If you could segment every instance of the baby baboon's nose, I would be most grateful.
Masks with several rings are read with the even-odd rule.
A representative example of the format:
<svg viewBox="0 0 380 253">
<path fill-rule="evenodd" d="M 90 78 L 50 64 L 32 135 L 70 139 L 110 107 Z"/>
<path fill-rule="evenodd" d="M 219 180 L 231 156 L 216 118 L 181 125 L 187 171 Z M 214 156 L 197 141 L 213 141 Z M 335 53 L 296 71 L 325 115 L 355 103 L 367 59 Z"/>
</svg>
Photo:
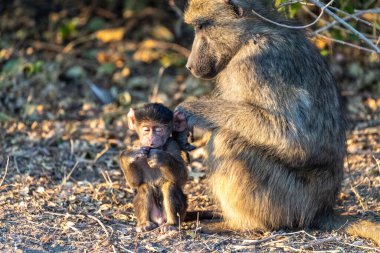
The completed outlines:
<svg viewBox="0 0 380 253">
<path fill-rule="evenodd" d="M 190 64 L 186 64 L 186 68 L 190 71 L 192 70 L 192 66 Z"/>
</svg>

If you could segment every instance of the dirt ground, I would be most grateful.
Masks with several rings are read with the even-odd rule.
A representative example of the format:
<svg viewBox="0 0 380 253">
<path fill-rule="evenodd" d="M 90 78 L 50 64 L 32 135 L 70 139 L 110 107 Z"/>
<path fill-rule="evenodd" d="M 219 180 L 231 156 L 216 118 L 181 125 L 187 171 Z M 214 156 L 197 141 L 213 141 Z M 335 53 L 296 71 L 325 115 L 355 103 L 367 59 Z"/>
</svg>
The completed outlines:
<svg viewBox="0 0 380 253">
<path fill-rule="evenodd" d="M 147 8 L 137 16 L 118 16 L 111 12 L 115 6 L 92 7 L 70 2 L 58 11 L 44 15 L 45 8 L 37 8 L 28 1 L 15 1 L 14 6 L 10 3 L 0 14 L 0 133 L 0 252 L 289 252 L 380 252 L 380 248 L 373 242 L 346 234 L 342 228 L 332 232 L 312 231 L 275 231 L 260 233 L 236 233 L 208 234 L 200 233 L 203 223 L 191 222 L 182 224 L 180 232 L 162 234 L 158 230 L 136 234 L 132 203 L 133 192 L 126 184 L 118 164 L 118 154 L 137 138 L 127 129 L 126 115 L 130 107 L 153 99 L 164 103 L 172 108 L 181 101 L 209 94 L 213 84 L 192 78 L 183 66 L 190 47 L 192 33 L 182 25 L 182 40 L 176 39 L 178 24 L 175 13 L 162 13 L 161 9 Z M 345 164 L 345 176 L 336 209 L 339 213 L 365 220 L 380 221 L 380 68 L 378 59 L 358 51 L 330 48 L 331 67 L 342 91 L 347 117 L 347 160 Z M 218 210 L 207 188 L 207 168 L 204 164 L 205 153 L 202 132 L 195 132 L 195 145 L 200 147 L 191 153 L 190 178 L 185 188 L 189 203 L 189 210 Z"/>
<path fill-rule="evenodd" d="M 275 231 L 262 234 L 247 233 L 203 234 L 198 230 L 203 224 L 185 223 L 179 233 L 161 234 L 158 230 L 139 234 L 134 231 L 135 223 L 132 204 L 133 192 L 127 187 L 118 164 L 118 153 L 135 138 L 126 131 L 126 123 L 123 117 L 116 117 L 111 125 L 106 126 L 104 122 L 105 114 L 111 112 L 102 112 L 93 117 L 78 121 L 46 120 L 29 124 L 21 122 L 7 122 L 1 129 L 2 150 L 0 160 L 1 169 L 0 204 L 0 252 L 144 252 L 227 251 L 267 252 L 298 251 L 361 252 L 373 252 L 380 251 L 372 242 L 349 236 L 342 231 L 334 231 L 330 233 L 317 231 Z M 380 220 L 380 127 L 367 126 L 362 124 L 357 125 L 360 129 L 348 131 L 347 145 L 348 155 L 345 177 L 337 208 L 341 212 L 365 219 Z M 189 198 L 190 210 L 215 210 L 216 208 L 209 195 L 205 176 L 208 170 L 203 165 L 204 150 L 202 146 L 192 153 L 191 178 L 186 186 L 185 191 Z M 198 140 L 197 145 L 202 145 L 202 141 Z"/>
</svg>

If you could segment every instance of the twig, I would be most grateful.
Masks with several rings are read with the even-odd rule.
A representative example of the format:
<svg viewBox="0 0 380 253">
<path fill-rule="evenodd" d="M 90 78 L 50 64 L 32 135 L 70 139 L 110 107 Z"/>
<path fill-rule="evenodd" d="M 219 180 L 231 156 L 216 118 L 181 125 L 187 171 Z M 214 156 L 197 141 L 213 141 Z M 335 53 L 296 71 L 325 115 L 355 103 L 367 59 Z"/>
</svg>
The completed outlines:
<svg viewBox="0 0 380 253">
<path fill-rule="evenodd" d="M 75 146 L 74 145 L 74 141 L 71 137 L 70 139 L 70 155 L 73 156 L 74 154 Z"/>
<path fill-rule="evenodd" d="M 374 247 L 370 247 L 366 246 L 357 245 L 349 243 L 343 242 L 338 241 L 338 243 L 345 244 L 343 245 L 348 245 L 354 247 L 361 248 L 365 249 L 372 250 L 372 252 L 380 252 L 380 250 Z"/>
<path fill-rule="evenodd" d="M 57 53 L 61 53 L 63 48 L 59 45 L 54 44 L 50 43 L 46 43 L 41 41 L 35 41 L 33 42 L 32 43 L 32 47 L 37 49 L 40 50 L 45 50 L 52 51 Z"/>
<path fill-rule="evenodd" d="M 355 130 L 359 130 L 371 127 L 376 127 L 380 125 L 380 119 L 372 119 L 374 120 L 370 120 L 366 122 L 359 123 L 355 126 Z"/>
<path fill-rule="evenodd" d="M 357 13 L 359 13 L 359 17 L 361 14 L 372 13 L 379 13 L 380 9 L 380 8 L 377 8 L 365 10 L 361 10 L 359 11 L 357 10 L 356 9 L 354 14 L 351 14 L 338 8 L 331 6 L 328 8 L 334 10 L 337 12 L 341 13 L 345 15 L 352 16 L 352 18 L 356 20 L 357 21 L 362 22 L 362 23 L 367 25 L 371 27 L 373 27 L 373 25 L 372 23 L 368 21 L 358 17 Z"/>
<path fill-rule="evenodd" d="M 100 168 L 100 171 L 104 179 L 109 186 L 109 188 L 113 188 L 113 183 L 107 171 L 106 172 L 102 171 L 104 170 Z"/>
<path fill-rule="evenodd" d="M 337 43 L 348 46 L 361 50 L 372 53 L 378 53 L 374 50 L 372 50 L 368 48 L 362 47 L 351 43 L 336 39 L 323 35 L 319 34 L 318 34 L 315 36 L 320 37 L 329 40 L 330 40 Z"/>
<path fill-rule="evenodd" d="M 331 0 L 328 4 L 320 6 L 318 7 L 321 7 L 321 11 L 317 18 L 312 22 L 306 25 L 300 26 L 293 26 L 279 23 L 275 21 L 269 19 L 256 12 L 254 9 L 251 10 L 254 14 L 266 21 L 273 24 L 283 27 L 291 29 L 304 29 L 309 27 L 312 26 L 317 23 L 322 16 L 325 11 L 327 12 L 327 10 L 326 8 L 331 5 L 334 1 L 335 0 Z"/>
<path fill-rule="evenodd" d="M 7 157 L 7 161 L 5 169 L 5 172 L 3 177 L 0 183 L 0 185 L 1 187 L 6 177 L 8 170 L 9 163 L 9 159 L 10 159 L 8 155 Z"/>
<path fill-rule="evenodd" d="M 372 24 L 364 20 L 358 18 L 356 17 L 367 13 L 380 13 L 380 8 L 375 8 L 377 9 L 372 9 L 368 10 L 358 11 L 354 14 L 350 14 L 346 13 L 348 16 L 341 18 L 346 21 L 347 21 L 351 19 L 355 19 L 364 23 L 368 25 L 372 26 Z M 329 29 L 339 23 L 341 23 L 338 21 L 334 21 L 323 27 L 322 27 L 312 33 L 315 35 L 316 35 L 324 31 Z M 335 7 L 334 9 L 336 9 Z"/>
<path fill-rule="evenodd" d="M 17 156 L 13 156 L 13 159 L 15 166 L 17 172 L 20 173 L 19 166 L 18 168 Z"/>
<path fill-rule="evenodd" d="M 91 215 L 87 215 L 87 217 L 92 219 L 96 221 L 102 228 L 106 234 L 108 240 L 109 237 L 109 234 L 104 224 L 97 218 Z"/>
<path fill-rule="evenodd" d="M 374 155 L 372 157 L 375 161 L 377 165 L 377 167 L 379 171 L 380 174 L 380 161 L 377 159 L 376 158 Z"/>
<path fill-rule="evenodd" d="M 119 247 L 125 251 L 129 253 L 134 253 L 134 251 L 129 250 L 120 245 L 117 246 Z"/>
<path fill-rule="evenodd" d="M 75 170 L 79 163 L 79 161 L 76 161 L 76 162 L 71 170 L 68 175 L 64 177 L 62 181 L 60 186 L 64 185 L 70 177 L 74 170 Z"/>
<path fill-rule="evenodd" d="M 302 230 L 300 231 L 288 233 L 281 233 L 269 236 L 265 238 L 256 240 L 244 240 L 242 243 L 243 246 L 256 245 L 263 243 L 278 237 L 281 236 L 289 236 L 298 234 L 302 234 L 301 233 L 311 237 L 311 238 L 315 239 L 315 237 L 310 235 L 311 234 L 306 233 L 306 232 Z"/>
<path fill-rule="evenodd" d="M 363 202 L 363 199 L 359 193 L 353 185 L 351 185 L 351 189 L 359 202 L 360 206 L 362 207 L 365 212 L 366 210 L 367 212 L 368 208 L 367 204 Z"/>
<path fill-rule="evenodd" d="M 156 102 L 157 96 L 159 89 L 159 87 L 161 83 L 162 77 L 166 68 L 165 67 L 161 67 L 159 70 L 159 71 L 156 82 L 155 82 L 153 87 L 152 90 L 151 96 L 149 100 L 151 101 L 149 102 Z"/>
<path fill-rule="evenodd" d="M 177 37 L 180 37 L 182 33 L 181 27 L 183 22 L 183 13 L 181 9 L 177 6 L 174 0 L 169 0 L 169 5 L 171 9 L 175 12 L 178 18 L 178 19 L 175 25 L 175 33 Z"/>
<path fill-rule="evenodd" d="M 96 38 L 96 32 L 77 38 L 79 39 L 74 40 L 69 43 L 63 48 L 62 53 L 65 54 L 69 53 L 74 47 L 81 43 L 88 42 L 86 41 L 92 40 Z"/>
<path fill-rule="evenodd" d="M 317 245 L 323 244 L 329 242 L 334 242 L 338 240 L 334 237 L 329 237 L 331 238 L 325 238 L 316 240 L 309 243 L 301 246 L 301 249 L 307 249 L 313 247 Z"/>
<path fill-rule="evenodd" d="M 316 250 L 308 251 L 301 249 L 295 248 L 291 246 L 285 246 L 284 244 L 284 248 L 286 248 L 289 252 L 289 250 L 297 252 L 304 252 L 321 253 L 339 253 L 343 251 L 340 250 L 326 250 L 318 251 Z"/>
<path fill-rule="evenodd" d="M 322 2 L 315 0 L 309 0 L 317 6 L 321 8 L 324 8 L 324 11 L 334 19 L 351 31 L 373 49 L 376 53 L 380 54 L 380 48 L 378 47 L 374 44 L 362 34 L 354 28 L 344 20 L 328 9 L 326 9 L 326 4 L 325 6 Z"/>
<path fill-rule="evenodd" d="M 109 144 L 106 144 L 104 148 L 101 152 L 97 153 L 96 158 L 95 156 L 94 163 L 95 163 L 109 150 L 110 146 Z"/>
<path fill-rule="evenodd" d="M 200 228 L 199 227 L 200 222 L 199 221 L 199 212 L 197 212 L 197 218 L 196 223 L 195 234 L 194 232 L 196 238 L 197 232 Z"/>
<path fill-rule="evenodd" d="M 312 5 L 313 7 L 313 4 L 308 3 L 302 0 L 294 0 L 296 1 L 291 1 L 283 3 L 278 6 L 278 8 L 282 8 L 288 5 L 296 4 L 298 3 L 304 5 Z"/>
<path fill-rule="evenodd" d="M 154 42 L 157 47 L 165 50 L 170 49 L 177 52 L 178 53 L 184 56 L 184 57 L 188 57 L 190 54 L 190 50 L 179 45 L 174 43 L 160 41 L 154 40 Z"/>
</svg>

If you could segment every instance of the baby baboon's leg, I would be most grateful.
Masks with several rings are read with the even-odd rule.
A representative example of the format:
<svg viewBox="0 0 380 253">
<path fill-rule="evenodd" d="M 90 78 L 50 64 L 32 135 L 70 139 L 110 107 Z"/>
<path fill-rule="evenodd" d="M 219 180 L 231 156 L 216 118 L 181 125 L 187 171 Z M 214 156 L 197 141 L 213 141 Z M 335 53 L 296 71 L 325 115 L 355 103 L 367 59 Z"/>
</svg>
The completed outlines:
<svg viewBox="0 0 380 253">
<path fill-rule="evenodd" d="M 166 213 L 167 221 L 166 225 L 163 228 L 164 231 L 176 229 L 176 226 L 184 219 L 187 206 L 186 196 L 185 196 L 180 187 L 177 186 L 170 182 L 165 182 L 162 187 L 163 199 L 163 203 L 164 209 Z"/>
<path fill-rule="evenodd" d="M 137 218 L 137 222 L 136 231 L 138 232 L 142 232 L 151 230 L 157 227 L 157 225 L 150 220 L 150 211 L 154 208 L 155 202 L 153 196 L 153 191 L 150 186 L 146 184 L 143 184 L 138 187 L 136 197 L 135 195 L 134 202 L 135 215 Z"/>
</svg>

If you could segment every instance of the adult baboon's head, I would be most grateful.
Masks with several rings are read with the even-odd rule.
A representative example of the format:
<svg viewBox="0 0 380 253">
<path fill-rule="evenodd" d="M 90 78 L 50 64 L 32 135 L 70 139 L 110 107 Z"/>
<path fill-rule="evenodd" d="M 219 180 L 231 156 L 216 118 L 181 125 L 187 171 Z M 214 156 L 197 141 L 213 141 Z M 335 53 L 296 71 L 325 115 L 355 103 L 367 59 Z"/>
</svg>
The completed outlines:
<svg viewBox="0 0 380 253">
<path fill-rule="evenodd" d="M 244 33 L 244 26 L 241 25 L 243 14 L 243 8 L 236 2 L 232 0 L 190 0 L 189 5 L 185 13 L 185 22 L 194 26 L 195 36 L 191 52 L 186 66 L 194 76 L 206 79 L 212 79 L 227 65 L 242 43 L 241 38 Z"/>
</svg>

